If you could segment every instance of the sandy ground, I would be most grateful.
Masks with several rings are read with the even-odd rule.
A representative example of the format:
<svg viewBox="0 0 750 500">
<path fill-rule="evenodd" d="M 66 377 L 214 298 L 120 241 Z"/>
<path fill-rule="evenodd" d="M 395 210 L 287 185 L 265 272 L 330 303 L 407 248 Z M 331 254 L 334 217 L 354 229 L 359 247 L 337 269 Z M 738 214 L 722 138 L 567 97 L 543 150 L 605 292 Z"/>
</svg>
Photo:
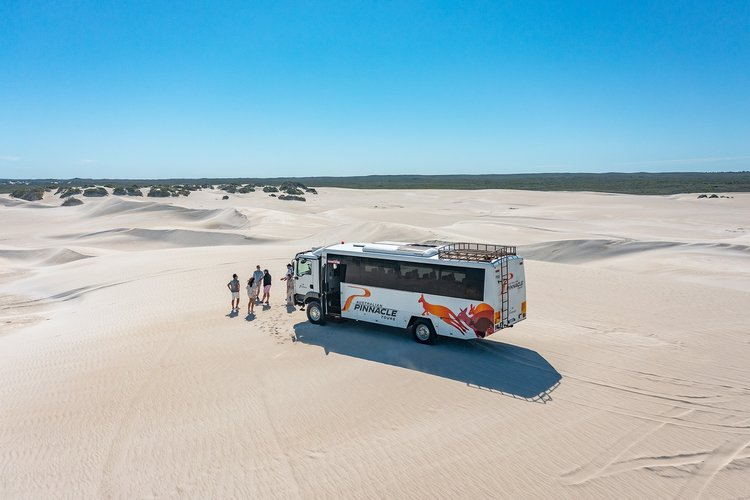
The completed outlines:
<svg viewBox="0 0 750 500">
<path fill-rule="evenodd" d="M 280 201 L 259 192 L 222 198 L 217 190 L 164 200 L 121 198 L 86 199 L 80 207 L 62 207 L 54 195 L 33 204 L 0 197 L 0 497 L 5 498 L 383 498 L 699 498 L 750 497 L 750 195 L 698 200 L 695 194 L 660 197 L 511 191 L 365 191 L 322 189 L 306 203 Z M 283 306 L 282 270 L 297 251 L 339 241 L 418 240 L 433 239 L 518 244 L 526 262 L 529 319 L 484 341 L 441 340 L 436 346 L 421 346 L 401 331 L 359 323 L 308 324 L 303 313 Z M 256 264 L 269 268 L 275 279 L 271 306 L 251 318 L 230 315 L 226 284 L 235 271 L 245 280 Z"/>
</svg>

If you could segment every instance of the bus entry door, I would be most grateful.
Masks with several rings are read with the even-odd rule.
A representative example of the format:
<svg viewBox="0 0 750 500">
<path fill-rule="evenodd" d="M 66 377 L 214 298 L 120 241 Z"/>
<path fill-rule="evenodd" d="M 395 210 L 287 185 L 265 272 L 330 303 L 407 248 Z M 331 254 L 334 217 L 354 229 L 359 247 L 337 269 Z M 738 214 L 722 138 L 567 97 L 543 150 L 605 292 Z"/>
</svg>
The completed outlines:
<svg viewBox="0 0 750 500">
<path fill-rule="evenodd" d="M 325 267 L 325 276 L 326 302 L 327 312 L 331 314 L 341 314 L 341 285 L 342 265 L 339 263 L 333 263 L 329 261 Z"/>
</svg>

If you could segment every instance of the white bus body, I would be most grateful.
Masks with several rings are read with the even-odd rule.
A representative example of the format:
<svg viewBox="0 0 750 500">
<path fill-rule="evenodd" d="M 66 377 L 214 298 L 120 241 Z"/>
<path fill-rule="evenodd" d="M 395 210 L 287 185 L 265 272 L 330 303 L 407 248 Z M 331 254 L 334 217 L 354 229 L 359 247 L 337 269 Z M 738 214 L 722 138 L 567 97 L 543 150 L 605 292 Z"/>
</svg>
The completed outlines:
<svg viewBox="0 0 750 500">
<path fill-rule="evenodd" d="M 307 306 L 308 317 L 312 323 L 322 323 L 328 318 L 345 318 L 411 329 L 417 342 L 430 343 L 439 335 L 468 339 L 485 337 L 503 328 L 512 326 L 526 317 L 526 295 L 523 259 L 515 254 L 515 247 L 479 244 L 434 242 L 418 244 L 391 242 L 338 244 L 299 253 L 295 259 L 295 304 Z"/>
</svg>

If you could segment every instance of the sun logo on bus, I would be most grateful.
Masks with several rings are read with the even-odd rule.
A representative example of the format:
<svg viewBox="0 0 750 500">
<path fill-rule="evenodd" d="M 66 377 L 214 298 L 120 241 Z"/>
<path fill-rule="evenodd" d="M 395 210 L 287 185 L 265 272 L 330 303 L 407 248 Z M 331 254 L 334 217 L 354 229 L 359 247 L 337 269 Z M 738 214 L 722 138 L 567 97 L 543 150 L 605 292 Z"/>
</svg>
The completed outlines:
<svg viewBox="0 0 750 500">
<path fill-rule="evenodd" d="M 353 294 L 348 297 L 341 311 L 348 311 L 352 303 L 355 298 L 367 298 L 371 296 L 371 292 L 367 288 L 349 285 L 350 288 L 356 288 L 365 292 L 361 294 Z"/>
</svg>

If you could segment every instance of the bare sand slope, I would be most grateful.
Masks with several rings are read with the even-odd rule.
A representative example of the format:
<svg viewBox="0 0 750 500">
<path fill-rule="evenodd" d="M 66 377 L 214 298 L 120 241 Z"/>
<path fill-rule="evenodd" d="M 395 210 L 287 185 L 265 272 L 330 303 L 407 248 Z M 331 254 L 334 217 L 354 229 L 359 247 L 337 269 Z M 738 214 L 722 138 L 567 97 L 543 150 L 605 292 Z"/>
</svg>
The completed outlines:
<svg viewBox="0 0 750 500">
<path fill-rule="evenodd" d="M 55 196 L 31 205 L 2 198 L 0 213 L 0 498 L 370 498 L 603 498 L 731 498 L 750 497 L 750 196 L 699 201 L 694 194 L 666 197 L 508 191 L 362 191 L 323 189 L 306 203 L 283 202 L 255 192 L 221 201 L 221 192 L 203 191 L 175 200 L 100 198 L 78 207 L 59 207 Z M 255 318 L 229 315 L 227 283 L 235 271 L 245 280 L 257 262 L 277 278 L 296 251 L 341 240 L 416 240 L 433 238 L 518 244 L 527 257 L 529 320 L 486 341 L 466 342 L 444 339 L 434 346 L 420 346 L 400 331 L 364 324 L 309 325 L 302 312 L 284 307 L 281 282 L 276 281 L 270 308 L 257 310 Z"/>
</svg>

